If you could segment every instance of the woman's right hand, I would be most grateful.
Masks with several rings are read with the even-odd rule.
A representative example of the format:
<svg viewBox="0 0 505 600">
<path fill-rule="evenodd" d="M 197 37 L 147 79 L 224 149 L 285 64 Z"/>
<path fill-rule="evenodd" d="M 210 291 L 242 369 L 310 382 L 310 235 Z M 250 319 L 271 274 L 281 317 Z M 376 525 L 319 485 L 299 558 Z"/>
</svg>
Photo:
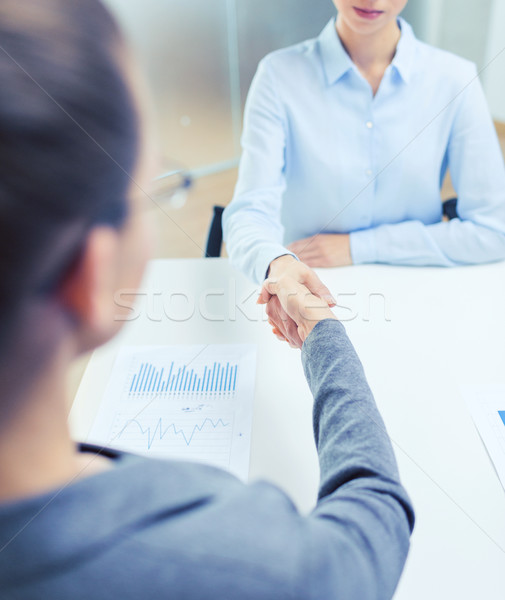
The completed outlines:
<svg viewBox="0 0 505 600">
<path fill-rule="evenodd" d="M 287 341 L 293 347 L 300 348 L 306 338 L 317 322 L 327 318 L 335 318 L 329 307 L 335 306 L 336 302 L 328 289 L 320 280 L 313 270 L 289 255 L 276 258 L 270 265 L 268 278 L 264 283 L 258 300 L 259 304 L 266 304 L 266 311 L 274 332 L 279 338 Z"/>
</svg>

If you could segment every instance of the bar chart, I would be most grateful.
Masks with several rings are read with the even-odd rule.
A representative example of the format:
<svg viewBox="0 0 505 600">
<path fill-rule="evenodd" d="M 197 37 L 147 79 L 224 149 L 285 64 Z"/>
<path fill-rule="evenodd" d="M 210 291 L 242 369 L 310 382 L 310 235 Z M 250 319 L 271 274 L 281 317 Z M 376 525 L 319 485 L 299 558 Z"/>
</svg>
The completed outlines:
<svg viewBox="0 0 505 600">
<path fill-rule="evenodd" d="M 179 396 L 192 394 L 218 396 L 229 396 L 235 393 L 237 381 L 238 364 L 227 362 L 215 362 L 191 368 L 185 364 L 177 366 L 175 361 L 171 361 L 166 367 L 148 362 L 142 362 L 137 370 L 131 376 L 129 384 L 128 394 L 135 396 L 154 393 L 166 395 L 170 394 Z"/>
</svg>

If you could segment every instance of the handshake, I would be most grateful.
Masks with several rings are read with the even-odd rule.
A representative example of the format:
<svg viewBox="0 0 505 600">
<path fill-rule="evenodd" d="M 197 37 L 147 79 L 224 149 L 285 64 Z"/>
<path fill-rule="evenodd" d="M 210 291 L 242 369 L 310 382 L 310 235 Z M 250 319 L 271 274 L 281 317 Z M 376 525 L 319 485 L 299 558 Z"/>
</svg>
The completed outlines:
<svg viewBox="0 0 505 600">
<path fill-rule="evenodd" d="M 273 329 L 273 333 L 282 341 L 287 341 L 292 348 L 301 348 L 304 341 L 318 322 L 327 319 L 336 319 L 330 308 L 337 304 L 327 287 L 323 285 L 313 270 L 290 255 L 286 255 L 276 258 L 270 265 L 268 277 L 263 284 L 258 300 L 258 304 L 265 304 L 269 322 Z"/>
</svg>

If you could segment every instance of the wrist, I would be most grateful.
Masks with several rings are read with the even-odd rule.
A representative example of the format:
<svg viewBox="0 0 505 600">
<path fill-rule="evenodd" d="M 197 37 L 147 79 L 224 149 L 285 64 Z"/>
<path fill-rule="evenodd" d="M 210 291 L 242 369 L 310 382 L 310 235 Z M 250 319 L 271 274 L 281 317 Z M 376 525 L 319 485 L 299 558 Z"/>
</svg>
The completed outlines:
<svg viewBox="0 0 505 600">
<path fill-rule="evenodd" d="M 267 270 L 266 276 L 267 278 L 273 276 L 282 272 L 291 265 L 299 261 L 291 254 L 282 255 L 271 261 Z"/>
<path fill-rule="evenodd" d="M 338 319 L 329 310 L 329 314 L 320 319 L 309 321 L 305 321 L 298 326 L 298 332 L 301 339 L 303 343 L 308 337 L 316 326 L 321 322 L 327 320 L 333 320 L 337 321 Z"/>
</svg>

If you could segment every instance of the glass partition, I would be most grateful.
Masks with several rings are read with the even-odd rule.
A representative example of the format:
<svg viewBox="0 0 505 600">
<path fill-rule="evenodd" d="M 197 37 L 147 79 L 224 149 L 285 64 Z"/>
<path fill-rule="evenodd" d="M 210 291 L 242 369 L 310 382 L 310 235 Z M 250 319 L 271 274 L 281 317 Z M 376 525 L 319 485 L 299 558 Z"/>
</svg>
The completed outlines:
<svg viewBox="0 0 505 600">
<path fill-rule="evenodd" d="M 105 0 L 123 25 L 135 48 L 152 90 L 156 114 L 156 121 L 164 155 L 199 174 L 214 172 L 236 165 L 240 152 L 239 142 L 241 130 L 243 104 L 259 60 L 270 51 L 316 36 L 335 11 L 332 0 L 126 0 Z M 403 13 L 420 39 L 466 57 L 478 65 L 494 118 L 505 120 L 505 0 L 411 0 Z"/>
<path fill-rule="evenodd" d="M 123 25 L 139 58 L 142 67 L 147 76 L 152 95 L 159 137 L 164 155 L 181 163 L 182 167 L 191 168 L 222 162 L 237 155 L 234 139 L 230 87 L 227 0 L 126 0 L 105 0 Z"/>
</svg>

